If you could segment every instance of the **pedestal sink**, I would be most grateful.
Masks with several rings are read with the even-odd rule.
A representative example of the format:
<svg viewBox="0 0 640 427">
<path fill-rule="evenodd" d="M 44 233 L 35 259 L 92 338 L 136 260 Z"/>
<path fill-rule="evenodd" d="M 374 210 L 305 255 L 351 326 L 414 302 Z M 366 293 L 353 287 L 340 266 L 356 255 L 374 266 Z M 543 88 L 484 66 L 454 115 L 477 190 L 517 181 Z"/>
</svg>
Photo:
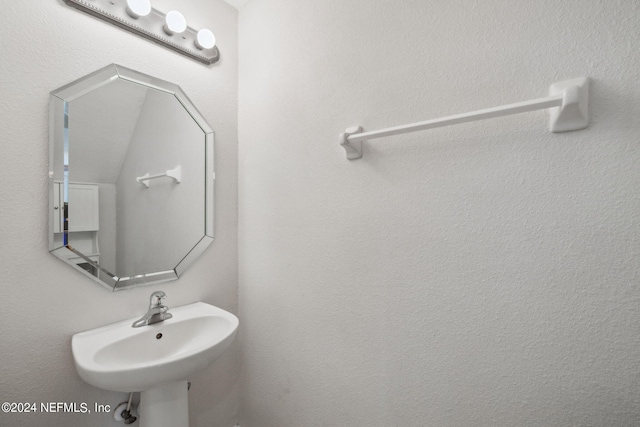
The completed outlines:
<svg viewBox="0 0 640 427">
<path fill-rule="evenodd" d="M 172 318 L 150 325 L 136 328 L 132 327 L 133 318 L 77 334 L 72 337 L 72 350 L 76 368 L 81 378 L 93 386 L 107 390 L 123 392 L 141 392 L 139 410 L 141 427 L 154 426 L 188 426 L 187 378 L 206 368 L 229 346 L 235 336 L 239 322 L 236 316 L 212 305 L 201 302 L 191 304 L 171 309 Z"/>
</svg>

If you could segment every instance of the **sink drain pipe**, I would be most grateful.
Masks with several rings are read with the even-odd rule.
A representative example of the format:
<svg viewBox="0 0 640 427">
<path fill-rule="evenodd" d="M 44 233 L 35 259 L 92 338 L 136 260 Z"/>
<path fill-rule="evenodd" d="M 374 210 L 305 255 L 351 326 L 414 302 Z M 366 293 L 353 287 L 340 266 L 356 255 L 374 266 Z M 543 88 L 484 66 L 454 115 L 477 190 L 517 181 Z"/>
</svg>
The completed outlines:
<svg viewBox="0 0 640 427">
<path fill-rule="evenodd" d="M 137 419 L 137 417 L 131 414 L 131 407 L 133 395 L 133 391 L 129 396 L 128 402 L 123 402 L 117 406 L 114 412 L 114 418 L 118 421 L 124 421 L 125 424 L 130 424 L 134 423 Z"/>
</svg>

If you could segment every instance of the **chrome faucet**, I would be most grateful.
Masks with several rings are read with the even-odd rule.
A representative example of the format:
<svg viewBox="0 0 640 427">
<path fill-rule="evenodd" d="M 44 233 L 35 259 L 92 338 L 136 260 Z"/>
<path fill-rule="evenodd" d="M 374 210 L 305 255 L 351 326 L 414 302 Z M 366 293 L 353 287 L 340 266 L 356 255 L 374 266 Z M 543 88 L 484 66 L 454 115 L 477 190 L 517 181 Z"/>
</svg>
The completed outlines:
<svg viewBox="0 0 640 427">
<path fill-rule="evenodd" d="M 159 291 L 151 293 L 150 302 L 150 306 L 148 312 L 138 320 L 133 323 L 131 327 L 139 327 L 154 324 L 172 318 L 172 314 L 168 312 L 169 307 L 163 305 L 163 301 L 166 296 L 165 292 Z"/>
</svg>

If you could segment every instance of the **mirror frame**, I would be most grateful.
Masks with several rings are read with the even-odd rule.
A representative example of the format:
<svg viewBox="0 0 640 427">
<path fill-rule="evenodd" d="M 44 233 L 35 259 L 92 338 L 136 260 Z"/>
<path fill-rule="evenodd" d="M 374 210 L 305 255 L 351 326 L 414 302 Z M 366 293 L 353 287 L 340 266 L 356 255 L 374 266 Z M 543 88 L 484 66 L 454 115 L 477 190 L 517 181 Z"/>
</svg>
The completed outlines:
<svg viewBox="0 0 640 427">
<path fill-rule="evenodd" d="M 204 251 L 214 239 L 214 186 L 215 182 L 214 159 L 214 132 L 201 114 L 178 85 L 138 72 L 116 64 L 111 64 L 51 92 L 49 104 L 49 202 L 48 219 L 49 251 L 64 262 L 102 285 L 115 291 L 129 288 L 133 286 L 161 283 L 178 279 L 184 272 Z M 54 172 L 54 149 L 64 142 L 64 117 L 67 103 L 117 79 L 124 80 L 173 95 L 204 133 L 205 177 L 205 227 L 203 236 L 173 269 L 125 277 L 120 277 L 102 268 L 93 261 L 67 244 L 57 247 L 54 238 L 54 183 L 69 180 L 64 176 L 56 176 Z M 69 255 L 81 257 L 97 271 L 95 276 L 69 260 Z"/>
</svg>

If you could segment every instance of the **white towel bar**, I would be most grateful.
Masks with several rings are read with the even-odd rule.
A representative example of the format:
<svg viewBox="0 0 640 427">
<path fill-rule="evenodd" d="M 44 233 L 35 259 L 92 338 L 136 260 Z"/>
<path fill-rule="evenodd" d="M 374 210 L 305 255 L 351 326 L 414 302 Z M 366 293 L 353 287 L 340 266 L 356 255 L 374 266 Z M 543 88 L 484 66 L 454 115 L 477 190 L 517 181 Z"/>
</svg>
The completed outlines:
<svg viewBox="0 0 640 427">
<path fill-rule="evenodd" d="M 461 114 L 400 126 L 375 131 L 363 132 L 360 126 L 349 127 L 340 136 L 340 144 L 346 150 L 347 159 L 354 160 L 362 157 L 362 141 L 367 140 L 417 131 L 498 117 L 543 109 L 551 108 L 550 127 L 551 132 L 563 132 L 583 129 L 588 126 L 588 78 L 583 77 L 556 83 L 550 87 L 550 96 L 542 98 Z"/>
<path fill-rule="evenodd" d="M 137 182 L 142 184 L 149 189 L 149 180 L 164 177 L 168 177 L 174 179 L 176 183 L 181 183 L 181 166 L 178 166 L 174 169 L 168 170 L 164 173 L 153 175 L 146 174 L 143 176 L 135 178 Z"/>
</svg>

